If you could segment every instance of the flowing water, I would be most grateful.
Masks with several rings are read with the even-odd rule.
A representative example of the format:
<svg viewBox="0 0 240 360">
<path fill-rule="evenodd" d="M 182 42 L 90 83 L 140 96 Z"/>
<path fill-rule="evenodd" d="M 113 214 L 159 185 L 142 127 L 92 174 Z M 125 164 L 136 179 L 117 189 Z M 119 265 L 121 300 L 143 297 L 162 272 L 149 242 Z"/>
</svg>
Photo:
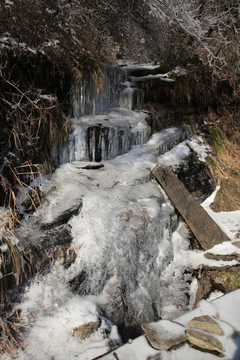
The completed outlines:
<svg viewBox="0 0 240 360">
<path fill-rule="evenodd" d="M 21 230 L 23 236 L 36 245 L 39 238 L 40 228 L 55 221 L 63 213 L 75 206 L 81 205 L 81 210 L 68 220 L 71 231 L 72 241 L 71 248 L 77 256 L 68 268 L 56 261 L 47 274 L 38 275 L 26 290 L 21 303 L 22 315 L 26 322 L 33 325 L 27 338 L 25 350 L 19 353 L 19 359 L 92 359 L 121 343 L 120 332 L 124 340 L 140 333 L 141 322 L 155 320 L 164 316 L 173 317 L 179 314 L 179 309 L 188 309 L 191 289 L 190 284 L 191 276 L 177 259 L 179 251 L 189 247 L 187 231 L 179 219 L 168 197 L 152 177 L 151 170 L 158 162 L 166 163 L 165 153 L 170 154 L 171 149 L 180 149 L 179 154 L 182 162 L 189 154 L 189 149 L 185 142 L 189 135 L 188 127 L 172 128 L 151 135 L 150 116 L 145 112 L 133 110 L 143 102 L 143 94 L 129 82 L 125 70 L 104 65 L 103 70 L 104 75 L 102 92 L 98 92 L 94 87 L 89 76 L 83 79 L 75 86 L 71 98 L 70 114 L 71 118 L 71 133 L 67 142 L 58 144 L 52 151 L 53 160 L 59 167 L 45 185 L 45 202 L 32 217 L 28 218 Z M 102 325 L 89 339 L 81 340 L 73 335 L 73 329 L 81 325 L 99 319 Z M 100 161 L 103 166 L 99 168 L 95 162 Z M 169 165 L 174 158 L 169 156 Z M 91 167 L 89 161 L 93 161 Z"/>
</svg>

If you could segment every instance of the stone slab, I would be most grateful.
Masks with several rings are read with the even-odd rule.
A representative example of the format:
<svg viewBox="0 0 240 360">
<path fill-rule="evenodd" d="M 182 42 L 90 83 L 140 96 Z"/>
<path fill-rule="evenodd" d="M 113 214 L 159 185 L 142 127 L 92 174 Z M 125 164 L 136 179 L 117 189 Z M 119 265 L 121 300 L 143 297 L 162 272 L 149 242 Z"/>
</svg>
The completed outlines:
<svg viewBox="0 0 240 360">
<path fill-rule="evenodd" d="M 227 236 L 207 213 L 188 191 L 185 187 L 182 182 L 181 183 L 169 168 L 158 165 L 152 171 L 155 177 L 160 184 L 166 192 L 175 206 L 182 216 L 188 225 L 203 249 L 207 250 L 220 243 L 231 240 Z"/>
<path fill-rule="evenodd" d="M 205 331 L 218 335 L 224 336 L 224 332 L 223 331 L 217 322 L 213 318 L 208 315 L 202 315 L 204 316 L 195 317 L 188 322 L 190 323 L 188 323 L 190 327 L 199 329 Z"/>
<path fill-rule="evenodd" d="M 219 341 L 214 337 L 210 335 L 207 335 L 199 331 L 187 329 L 186 332 L 187 338 L 190 343 L 198 347 L 207 351 L 216 351 L 221 354 L 225 351 L 220 341 Z"/>
<path fill-rule="evenodd" d="M 144 332 L 146 337 L 153 348 L 159 350 L 159 349 L 168 350 L 186 341 L 185 328 L 181 325 L 172 321 L 168 320 L 160 320 L 159 322 L 155 322 L 145 323 L 142 324 L 142 328 Z"/>
</svg>

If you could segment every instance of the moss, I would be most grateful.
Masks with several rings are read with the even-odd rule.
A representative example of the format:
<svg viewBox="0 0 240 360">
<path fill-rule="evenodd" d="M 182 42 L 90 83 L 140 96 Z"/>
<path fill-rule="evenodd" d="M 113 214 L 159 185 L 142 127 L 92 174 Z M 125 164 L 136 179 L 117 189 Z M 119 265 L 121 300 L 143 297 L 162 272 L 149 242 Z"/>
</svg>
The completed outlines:
<svg viewBox="0 0 240 360">
<path fill-rule="evenodd" d="M 238 289 L 236 288 L 240 288 L 240 271 L 235 271 L 237 272 L 232 272 L 232 283 L 234 287 L 234 288 Z"/>
<path fill-rule="evenodd" d="M 212 157 L 210 156 L 209 155 L 206 159 L 206 161 L 208 165 L 209 166 L 210 166 L 215 169 L 218 167 L 217 161 Z"/>
<path fill-rule="evenodd" d="M 209 137 L 209 143 L 213 149 L 216 153 L 219 153 L 225 150 L 226 145 L 227 141 L 226 137 L 220 129 L 216 127 L 214 127 L 211 131 Z"/>
<path fill-rule="evenodd" d="M 225 270 L 221 271 L 218 273 L 216 273 L 217 276 L 221 278 L 224 283 L 228 283 L 228 284 L 232 290 L 236 290 L 236 289 L 240 288 L 240 270 L 237 270 L 232 269 L 228 270 Z"/>
</svg>

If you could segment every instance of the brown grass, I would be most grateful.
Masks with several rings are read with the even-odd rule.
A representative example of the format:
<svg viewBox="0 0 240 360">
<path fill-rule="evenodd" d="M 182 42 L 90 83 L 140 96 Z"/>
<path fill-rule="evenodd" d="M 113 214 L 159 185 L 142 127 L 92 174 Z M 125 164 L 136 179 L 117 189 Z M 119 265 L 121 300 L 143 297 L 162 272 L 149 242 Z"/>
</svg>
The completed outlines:
<svg viewBox="0 0 240 360">
<path fill-rule="evenodd" d="M 217 152 L 215 150 L 211 157 L 207 159 L 207 164 L 212 178 L 213 178 L 216 185 L 220 184 L 222 180 L 227 181 L 234 182 L 240 186 L 240 148 L 237 144 L 230 141 L 226 140 L 224 147 L 221 151 Z"/>
<path fill-rule="evenodd" d="M 22 323 L 20 319 L 19 312 L 16 311 L 7 318 L 1 318 L 0 316 L 0 354 L 3 353 L 8 353 L 13 358 L 17 357 L 16 356 L 17 349 L 24 349 L 23 344 L 23 339 L 22 337 L 23 331 L 28 327 Z"/>
<path fill-rule="evenodd" d="M 13 167 L 9 164 L 7 164 L 8 169 L 10 170 L 13 176 L 13 181 L 11 182 L 6 178 L 0 175 L 0 184 L 5 194 L 3 208 L 0 213 L 0 217 L 2 222 L 2 228 L 12 229 L 15 225 L 21 225 L 19 209 L 19 203 L 17 197 L 19 190 L 23 195 L 22 204 L 28 203 L 30 207 L 25 210 L 28 211 L 32 209 L 36 210 L 37 206 L 41 204 L 43 196 L 42 193 L 42 189 L 43 181 L 41 173 L 39 164 L 33 164 L 26 162 L 25 164 L 18 166 Z"/>
<path fill-rule="evenodd" d="M 17 243 L 18 241 L 10 229 L 5 230 L 1 229 L 0 246 L 7 247 L 4 251 L 0 253 L 0 274 L 1 272 L 0 284 L 0 354 L 7 352 L 14 358 L 18 348 L 23 348 L 23 341 L 22 336 L 27 327 L 22 321 L 20 317 L 20 310 L 15 311 L 8 298 L 7 293 L 15 287 L 23 284 L 32 274 L 36 269 L 34 268 L 37 259 L 33 253 L 20 250 Z"/>
</svg>

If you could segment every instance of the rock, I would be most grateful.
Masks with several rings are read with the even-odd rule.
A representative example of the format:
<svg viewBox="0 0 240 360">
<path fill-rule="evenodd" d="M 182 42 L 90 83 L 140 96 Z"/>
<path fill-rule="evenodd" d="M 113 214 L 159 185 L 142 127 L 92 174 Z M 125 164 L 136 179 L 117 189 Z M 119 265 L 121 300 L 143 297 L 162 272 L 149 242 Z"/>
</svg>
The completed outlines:
<svg viewBox="0 0 240 360">
<path fill-rule="evenodd" d="M 239 248 L 240 248 L 240 241 L 237 241 L 233 242 L 233 245 Z"/>
<path fill-rule="evenodd" d="M 186 331 L 186 335 L 188 340 L 191 344 L 196 346 L 199 348 L 209 351 L 216 351 L 221 354 L 225 351 L 221 342 L 211 335 L 207 335 L 199 331 L 188 329 Z"/>
<path fill-rule="evenodd" d="M 224 255 L 219 254 L 205 253 L 204 256 L 208 259 L 220 261 L 225 261 L 240 260 L 240 254 L 236 252 L 233 253 Z"/>
<path fill-rule="evenodd" d="M 184 184 L 187 189 L 194 197 L 199 203 L 203 202 L 206 198 L 212 194 L 215 188 L 212 182 L 206 163 L 199 160 L 198 154 L 191 149 L 189 157 L 187 158 L 187 162 L 180 165 L 175 169 L 172 169 L 177 176 L 180 181 Z"/>
<path fill-rule="evenodd" d="M 83 339 L 87 338 L 93 333 L 100 327 L 101 323 L 100 321 L 93 321 L 86 324 L 84 324 L 78 327 L 73 330 L 74 335 L 75 335 L 81 339 Z"/>
<path fill-rule="evenodd" d="M 239 278 L 240 270 L 240 265 L 233 265 L 235 266 L 229 265 L 220 267 L 214 266 L 201 265 L 201 266 L 195 269 L 193 275 L 198 278 L 198 285 L 193 308 L 195 308 L 200 300 L 204 298 L 208 298 L 212 292 L 216 291 L 220 291 L 225 294 L 230 292 L 239 288 L 240 284 Z"/>
<path fill-rule="evenodd" d="M 217 193 L 214 200 L 214 203 L 210 206 L 212 210 L 216 212 L 225 211 L 232 211 L 239 210 L 240 208 L 240 190 L 239 185 L 237 182 L 233 182 L 228 180 L 223 180 L 222 179 L 220 188 Z"/>
<path fill-rule="evenodd" d="M 147 360 L 162 360 L 162 358 L 161 353 L 158 353 L 158 354 L 147 357 Z"/>
<path fill-rule="evenodd" d="M 76 165 L 76 168 L 79 169 L 92 170 L 99 169 L 105 166 L 103 165 L 105 164 L 99 163 L 91 162 L 93 163 L 84 163 Z"/>
<path fill-rule="evenodd" d="M 186 341 L 185 328 L 181 325 L 172 321 L 168 320 L 162 320 L 155 323 L 154 322 L 150 323 L 143 323 L 142 328 L 148 340 L 152 347 L 158 350 L 160 349 L 167 350 L 180 344 L 185 341 Z"/>
<path fill-rule="evenodd" d="M 60 225 L 66 224 L 71 218 L 72 216 L 77 215 L 79 214 L 82 207 L 82 199 L 79 199 L 79 202 L 76 204 L 66 209 L 59 214 L 50 222 L 44 223 L 41 225 L 41 229 L 46 230 L 48 230 Z"/>
<path fill-rule="evenodd" d="M 218 323 L 211 317 L 207 315 L 203 316 L 195 317 L 188 322 L 189 326 L 195 328 L 209 332 L 214 334 L 223 336 L 224 334 L 224 333 Z"/>
<path fill-rule="evenodd" d="M 178 179 L 171 170 L 163 166 L 157 165 L 152 171 L 157 180 L 163 188 L 165 190 L 177 209 L 183 217 L 200 244 L 202 248 L 206 250 L 211 248 L 215 245 L 230 240 L 228 237 L 220 228 L 208 214 L 199 204 Z"/>
<path fill-rule="evenodd" d="M 64 244 L 66 245 L 57 246 L 47 251 L 44 257 L 43 258 L 42 265 L 41 263 L 43 270 L 50 262 L 50 264 L 54 262 L 55 261 L 57 261 L 66 268 L 68 268 L 75 260 L 77 256 L 74 249 L 72 248 L 70 244 Z M 45 266 L 43 265 L 46 264 Z"/>
<path fill-rule="evenodd" d="M 50 249 L 54 249 L 55 247 L 64 245 L 69 244 L 73 241 L 72 240 L 71 227 L 68 225 L 62 225 L 44 232 L 41 236 L 37 238 L 37 248 L 39 249 L 43 252 Z"/>
</svg>

